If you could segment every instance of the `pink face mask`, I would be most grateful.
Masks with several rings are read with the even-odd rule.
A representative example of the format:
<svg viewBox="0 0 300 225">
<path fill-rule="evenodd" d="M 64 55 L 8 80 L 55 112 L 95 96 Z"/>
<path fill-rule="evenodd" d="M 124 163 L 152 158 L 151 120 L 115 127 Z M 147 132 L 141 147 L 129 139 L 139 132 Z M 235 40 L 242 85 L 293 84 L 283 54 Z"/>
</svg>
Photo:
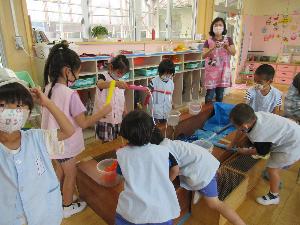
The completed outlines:
<svg viewBox="0 0 300 225">
<path fill-rule="evenodd" d="M 7 133 L 14 133 L 12 132 L 21 130 L 21 128 L 23 128 L 29 116 L 29 110 L 25 109 L 0 109 L 0 130 Z"/>
</svg>

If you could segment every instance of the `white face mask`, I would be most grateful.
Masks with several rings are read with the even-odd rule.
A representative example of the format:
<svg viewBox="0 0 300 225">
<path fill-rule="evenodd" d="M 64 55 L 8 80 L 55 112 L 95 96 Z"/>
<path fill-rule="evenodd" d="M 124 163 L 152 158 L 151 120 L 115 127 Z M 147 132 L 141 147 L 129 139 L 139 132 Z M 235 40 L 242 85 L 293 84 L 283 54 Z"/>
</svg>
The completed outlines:
<svg viewBox="0 0 300 225">
<path fill-rule="evenodd" d="M 0 130 L 7 133 L 14 133 L 12 132 L 21 130 L 21 128 L 23 128 L 29 116 L 29 110 L 25 109 L 0 109 Z"/>
<path fill-rule="evenodd" d="M 112 72 L 111 71 L 110 76 L 115 80 L 117 81 L 121 78 L 119 77 Z"/>
<path fill-rule="evenodd" d="M 171 79 L 172 76 L 170 75 L 163 75 L 160 77 L 162 81 L 167 82 Z"/>
<path fill-rule="evenodd" d="M 222 34 L 223 30 L 224 32 L 224 27 L 222 26 L 216 26 L 214 27 L 213 28 L 213 32 L 216 34 Z"/>
<path fill-rule="evenodd" d="M 254 87 L 256 90 L 263 90 L 264 89 L 264 85 L 260 84 L 255 84 Z"/>
</svg>

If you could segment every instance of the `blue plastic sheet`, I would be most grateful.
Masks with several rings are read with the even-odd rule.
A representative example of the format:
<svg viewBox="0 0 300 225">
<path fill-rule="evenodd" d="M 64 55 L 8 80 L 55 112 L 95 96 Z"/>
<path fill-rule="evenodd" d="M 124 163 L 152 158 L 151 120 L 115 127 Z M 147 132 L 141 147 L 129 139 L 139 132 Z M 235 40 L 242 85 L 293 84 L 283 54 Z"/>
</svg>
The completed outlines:
<svg viewBox="0 0 300 225">
<path fill-rule="evenodd" d="M 219 131 L 230 123 L 229 115 L 231 111 L 235 105 L 217 102 L 215 103 L 214 104 L 214 115 L 209 119 L 207 121 L 204 125 L 203 130 L 217 132 Z M 228 133 L 230 133 L 236 129 L 232 126 L 225 130 L 227 136 Z"/>
</svg>

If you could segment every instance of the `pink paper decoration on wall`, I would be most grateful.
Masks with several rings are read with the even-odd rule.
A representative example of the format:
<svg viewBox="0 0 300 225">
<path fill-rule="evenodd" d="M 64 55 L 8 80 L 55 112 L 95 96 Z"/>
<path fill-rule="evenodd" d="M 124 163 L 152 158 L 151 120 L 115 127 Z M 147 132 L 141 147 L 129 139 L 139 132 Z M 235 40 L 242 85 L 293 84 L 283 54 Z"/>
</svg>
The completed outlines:
<svg viewBox="0 0 300 225">
<path fill-rule="evenodd" d="M 290 39 L 294 41 L 295 40 L 297 39 L 297 34 L 296 33 L 292 33 L 290 37 Z"/>
</svg>

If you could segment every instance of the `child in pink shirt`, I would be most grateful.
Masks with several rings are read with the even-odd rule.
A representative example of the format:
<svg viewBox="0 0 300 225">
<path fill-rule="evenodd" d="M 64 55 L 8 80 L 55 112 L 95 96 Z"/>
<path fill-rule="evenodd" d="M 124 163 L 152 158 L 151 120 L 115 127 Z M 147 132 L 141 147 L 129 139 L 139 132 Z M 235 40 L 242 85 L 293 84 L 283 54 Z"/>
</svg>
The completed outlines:
<svg viewBox="0 0 300 225">
<path fill-rule="evenodd" d="M 123 115 L 126 111 L 125 98 L 124 92 L 128 85 L 123 81 L 118 80 L 123 77 L 129 70 L 129 62 L 125 55 L 118 55 L 113 58 L 109 64 L 109 71 L 100 75 L 97 85 L 96 95 L 94 107 L 94 114 L 105 102 L 107 97 L 109 85 L 112 80 L 116 80 L 116 87 L 113 94 L 111 101 L 112 111 L 99 121 L 97 123 L 95 129 L 96 133 L 96 137 L 104 142 L 111 141 L 117 138 L 120 131 L 120 125 L 122 121 Z"/>
<path fill-rule="evenodd" d="M 70 217 L 70 216 L 83 210 L 86 206 L 86 202 L 73 202 L 73 196 L 75 188 L 76 176 L 76 156 L 84 150 L 84 141 L 82 129 L 92 126 L 100 119 L 112 110 L 110 105 L 102 105 L 100 109 L 92 116 L 86 116 L 85 113 L 86 109 L 81 101 L 77 92 L 67 87 L 78 78 L 80 69 L 81 62 L 79 57 L 73 50 L 69 49 L 67 43 L 62 43 L 56 45 L 52 48 L 45 65 L 44 75 L 46 87 L 45 88 L 45 92 L 50 99 L 62 110 L 75 128 L 75 133 L 69 138 L 64 141 L 64 155 L 55 155 L 51 158 L 54 159 L 56 173 L 61 183 L 61 187 L 63 200 L 63 208 L 64 218 Z M 46 108 L 43 108 L 42 115 L 42 129 L 51 129 L 58 128 L 58 124 L 54 118 Z"/>
</svg>

